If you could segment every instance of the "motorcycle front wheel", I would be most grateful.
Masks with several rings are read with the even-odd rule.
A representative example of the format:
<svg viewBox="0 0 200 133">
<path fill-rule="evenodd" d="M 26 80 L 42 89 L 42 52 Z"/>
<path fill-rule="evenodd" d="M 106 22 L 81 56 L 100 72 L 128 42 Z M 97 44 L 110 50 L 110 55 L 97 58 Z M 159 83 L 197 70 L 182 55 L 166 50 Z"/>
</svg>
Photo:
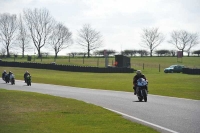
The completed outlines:
<svg viewBox="0 0 200 133">
<path fill-rule="evenodd" d="M 142 90 L 144 101 L 147 102 L 147 91 L 144 89 Z"/>
<path fill-rule="evenodd" d="M 138 97 L 138 99 L 140 102 L 144 99 L 142 97 Z"/>
</svg>

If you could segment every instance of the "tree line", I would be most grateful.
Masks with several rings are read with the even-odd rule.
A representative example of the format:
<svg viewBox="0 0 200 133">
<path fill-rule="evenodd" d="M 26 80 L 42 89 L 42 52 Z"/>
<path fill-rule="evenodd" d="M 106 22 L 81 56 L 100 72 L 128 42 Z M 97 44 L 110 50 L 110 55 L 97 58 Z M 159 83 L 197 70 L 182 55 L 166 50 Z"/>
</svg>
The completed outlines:
<svg viewBox="0 0 200 133">
<path fill-rule="evenodd" d="M 47 9 L 40 9 L 36 8 L 34 9 L 24 9 L 22 14 L 18 14 L 20 15 L 6 13 L 0 14 L 0 44 L 1 48 L 0 50 L 0 54 L 6 54 L 7 57 L 10 57 L 10 49 L 14 48 L 16 49 L 20 49 L 22 53 L 22 57 L 24 57 L 24 53 L 29 50 L 33 48 L 30 44 L 31 41 L 37 51 L 38 57 L 41 57 L 43 53 L 41 51 L 42 47 L 47 47 L 49 49 L 54 51 L 56 59 L 59 52 L 69 47 L 74 44 L 72 37 L 72 32 L 70 32 L 69 28 L 62 23 L 55 20 L 51 15 Z M 150 55 L 151 57 L 155 52 L 158 56 L 169 55 L 175 56 L 176 51 L 162 50 L 155 50 L 160 44 L 164 42 L 165 37 L 159 30 L 159 28 L 144 28 L 141 37 L 141 41 L 140 45 L 144 47 L 149 50 L 123 50 L 121 54 L 133 56 L 137 54 L 144 56 Z M 96 50 L 103 46 L 103 42 L 101 33 L 92 28 L 90 24 L 84 24 L 80 30 L 78 30 L 78 36 L 75 41 L 75 44 L 80 46 L 86 53 L 81 53 L 85 56 L 90 57 L 92 50 L 94 55 L 104 55 L 106 50 Z M 167 40 L 168 43 L 174 45 L 178 50 L 183 52 L 187 52 L 189 57 L 191 52 L 191 48 L 199 44 L 199 37 L 198 33 L 191 33 L 185 30 L 178 30 L 170 32 L 170 40 Z M 111 55 L 117 52 L 114 50 L 107 50 L 105 54 Z M 71 55 L 75 56 L 77 53 L 72 51 Z M 192 52 L 199 55 L 199 50 Z"/>
<path fill-rule="evenodd" d="M 150 55 L 150 53 L 146 50 L 124 50 L 120 52 L 120 54 L 133 57 L 134 56 L 139 56 L 137 55 L 141 56 L 141 57 Z M 175 50 L 168 50 L 162 49 L 160 50 L 155 50 L 154 53 L 156 56 L 177 56 L 177 51 Z M 93 56 L 105 56 L 105 50 L 98 50 L 93 52 Z M 113 55 L 118 54 L 118 52 L 114 50 L 106 50 L 106 54 L 109 56 L 115 56 Z M 200 56 L 200 50 L 196 50 L 191 53 L 193 55 L 195 55 Z M 77 53 L 74 55 L 84 55 L 84 53 Z M 72 56 L 75 53 L 71 53 Z"/>
</svg>

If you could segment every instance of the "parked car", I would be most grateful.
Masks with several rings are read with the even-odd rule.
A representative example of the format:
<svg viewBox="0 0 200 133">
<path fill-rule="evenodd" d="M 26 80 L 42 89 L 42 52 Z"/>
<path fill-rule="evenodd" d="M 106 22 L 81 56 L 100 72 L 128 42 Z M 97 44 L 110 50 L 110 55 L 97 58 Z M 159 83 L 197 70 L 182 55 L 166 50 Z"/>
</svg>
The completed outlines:
<svg viewBox="0 0 200 133">
<path fill-rule="evenodd" d="M 184 65 L 172 65 L 169 67 L 164 69 L 164 72 L 167 73 L 178 73 L 182 72 L 182 68 L 184 68 Z"/>
</svg>

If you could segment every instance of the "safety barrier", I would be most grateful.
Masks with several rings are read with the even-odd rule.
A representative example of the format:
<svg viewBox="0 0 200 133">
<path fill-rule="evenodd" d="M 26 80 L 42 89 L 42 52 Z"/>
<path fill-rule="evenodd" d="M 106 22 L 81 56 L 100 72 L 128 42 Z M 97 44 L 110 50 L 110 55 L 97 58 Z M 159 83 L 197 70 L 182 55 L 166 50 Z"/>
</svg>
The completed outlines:
<svg viewBox="0 0 200 133">
<path fill-rule="evenodd" d="M 182 71 L 183 69 L 182 73 L 189 74 L 194 74 L 199 75 L 200 73 L 200 69 L 198 68 L 183 68 Z"/>
<path fill-rule="evenodd" d="M 27 62 L 12 62 L 0 61 L 0 66 L 16 67 L 31 68 L 44 69 L 57 70 L 64 71 L 81 72 L 85 72 L 102 73 L 133 73 L 134 71 L 134 69 L 130 68 L 114 67 L 102 68 L 98 67 L 84 66 L 67 65 L 50 64 L 33 63 Z"/>
</svg>

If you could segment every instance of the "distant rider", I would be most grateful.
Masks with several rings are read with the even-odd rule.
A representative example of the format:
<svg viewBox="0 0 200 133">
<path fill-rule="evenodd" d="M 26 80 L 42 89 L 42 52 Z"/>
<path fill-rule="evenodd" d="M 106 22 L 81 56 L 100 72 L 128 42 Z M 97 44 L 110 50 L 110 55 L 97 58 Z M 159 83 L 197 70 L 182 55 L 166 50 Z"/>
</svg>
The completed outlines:
<svg viewBox="0 0 200 133">
<path fill-rule="evenodd" d="M 138 79 L 142 78 L 146 80 L 147 82 L 147 80 L 144 74 L 141 73 L 141 70 L 137 70 L 136 73 L 136 74 L 133 78 L 133 83 L 134 87 L 133 85 L 134 93 L 135 96 L 136 94 L 136 90 Z M 148 92 L 148 88 L 146 88 L 147 90 Z"/>
<path fill-rule="evenodd" d="M 10 71 L 9 73 L 10 81 L 14 78 L 15 78 L 14 74 Z"/>
<path fill-rule="evenodd" d="M 2 74 L 2 79 L 5 80 L 6 74 L 7 76 L 6 70 L 4 70 Z"/>
<path fill-rule="evenodd" d="M 24 73 L 24 78 L 25 84 L 27 81 L 27 76 L 31 74 L 27 71 Z"/>
<path fill-rule="evenodd" d="M 10 78 L 10 76 L 12 73 L 10 70 L 8 74 L 9 80 Z"/>
</svg>

